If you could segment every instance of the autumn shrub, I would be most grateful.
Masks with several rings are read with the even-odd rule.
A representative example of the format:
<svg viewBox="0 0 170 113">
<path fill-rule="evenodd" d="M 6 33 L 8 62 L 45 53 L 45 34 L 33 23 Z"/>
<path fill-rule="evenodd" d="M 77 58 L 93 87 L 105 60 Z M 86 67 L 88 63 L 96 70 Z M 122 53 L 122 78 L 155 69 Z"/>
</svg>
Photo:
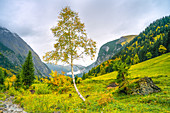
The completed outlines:
<svg viewBox="0 0 170 113">
<path fill-rule="evenodd" d="M 5 94 L 0 92 L 0 100 L 5 101 L 6 97 L 6 95 Z"/>
<path fill-rule="evenodd" d="M 26 91 L 22 88 L 19 88 L 18 91 L 22 94 L 26 93 L 24 92 Z"/>
<path fill-rule="evenodd" d="M 21 96 L 15 96 L 14 100 L 14 104 L 15 103 L 19 104 L 23 99 L 23 97 Z"/>
<path fill-rule="evenodd" d="M 6 88 L 6 89 L 10 89 L 11 87 L 15 85 L 15 82 L 17 79 L 15 75 L 11 76 L 13 77 L 7 77 L 4 82 L 4 84 Z"/>
<path fill-rule="evenodd" d="M 0 84 L 0 89 L 3 93 L 5 89 L 5 86 Z"/>
<path fill-rule="evenodd" d="M 58 91 L 60 93 L 68 91 L 71 86 L 71 83 L 72 79 L 70 77 L 63 75 L 57 73 L 57 71 L 52 71 L 50 75 L 52 76 L 48 78 L 42 78 L 41 80 L 45 83 L 49 84 L 49 86 L 50 86 L 52 90 Z"/>
<path fill-rule="evenodd" d="M 97 101 L 100 106 L 103 105 L 104 106 L 111 102 L 112 101 L 113 101 L 112 95 L 110 94 L 102 94 L 100 99 L 98 100 Z"/>
<path fill-rule="evenodd" d="M 17 94 L 17 92 L 14 87 L 12 87 L 8 90 L 8 94 L 11 96 L 13 96 Z"/>
<path fill-rule="evenodd" d="M 52 93 L 51 89 L 49 88 L 48 84 L 35 84 L 31 85 L 33 86 L 36 94 L 47 94 Z"/>
<path fill-rule="evenodd" d="M 78 77 L 76 81 L 77 84 L 78 82 L 78 84 L 82 82 L 82 78 L 80 77 Z"/>
</svg>

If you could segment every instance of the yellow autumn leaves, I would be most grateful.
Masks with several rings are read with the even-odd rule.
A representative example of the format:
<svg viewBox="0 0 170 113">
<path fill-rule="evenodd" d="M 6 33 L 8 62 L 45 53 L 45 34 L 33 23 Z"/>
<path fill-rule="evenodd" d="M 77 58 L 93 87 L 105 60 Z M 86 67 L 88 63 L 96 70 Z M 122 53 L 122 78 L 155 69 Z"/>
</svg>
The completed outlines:
<svg viewBox="0 0 170 113">
<path fill-rule="evenodd" d="M 5 87 L 7 88 L 11 88 L 14 84 L 17 79 L 15 75 L 11 76 L 13 77 L 7 77 L 4 82 Z"/>
</svg>

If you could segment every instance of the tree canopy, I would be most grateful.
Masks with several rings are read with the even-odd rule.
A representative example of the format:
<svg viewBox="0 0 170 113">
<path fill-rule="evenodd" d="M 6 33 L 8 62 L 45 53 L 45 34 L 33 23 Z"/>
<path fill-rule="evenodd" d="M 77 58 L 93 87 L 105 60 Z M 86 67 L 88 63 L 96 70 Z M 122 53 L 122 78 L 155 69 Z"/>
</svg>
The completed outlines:
<svg viewBox="0 0 170 113">
<path fill-rule="evenodd" d="M 44 57 L 43 57 L 45 61 L 49 62 L 50 61 L 56 61 L 56 63 L 59 61 L 65 62 L 69 64 L 71 64 L 71 60 L 80 59 L 78 58 L 83 58 L 83 55 L 89 55 L 93 58 L 94 58 L 96 51 L 96 42 L 91 39 L 87 39 L 87 36 L 84 23 L 81 22 L 79 16 L 78 18 L 78 13 L 77 13 L 73 11 L 68 7 L 67 7 L 63 9 L 62 10 L 59 15 L 58 20 L 57 26 L 51 28 L 52 32 L 56 38 L 57 43 L 54 44 L 54 46 L 55 50 L 49 52 L 48 51 Z"/>
<path fill-rule="evenodd" d="M 71 64 L 72 75 L 74 86 L 78 94 L 83 101 L 85 101 L 84 97 L 80 94 L 76 86 L 75 81 L 73 70 L 73 61 L 78 59 L 83 58 L 84 55 L 88 55 L 92 57 L 90 58 L 94 58 L 96 51 L 96 42 L 91 39 L 88 39 L 87 36 L 84 23 L 81 22 L 79 16 L 78 18 L 78 13 L 75 12 L 70 9 L 70 7 L 65 7 L 60 13 L 58 18 L 58 22 L 56 26 L 52 28 L 51 27 L 52 32 L 56 38 L 56 42 L 54 45 L 55 50 L 45 53 L 47 54 L 43 57 L 45 62 L 53 62 L 57 63 L 58 61 L 65 62 L 68 64 Z"/>
</svg>

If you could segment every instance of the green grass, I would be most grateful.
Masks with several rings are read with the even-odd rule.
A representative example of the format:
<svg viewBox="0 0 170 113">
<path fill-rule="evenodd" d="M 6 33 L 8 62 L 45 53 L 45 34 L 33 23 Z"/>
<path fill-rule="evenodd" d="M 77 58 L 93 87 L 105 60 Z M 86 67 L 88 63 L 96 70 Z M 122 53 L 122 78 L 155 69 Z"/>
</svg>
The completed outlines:
<svg viewBox="0 0 170 113">
<path fill-rule="evenodd" d="M 0 92 L 0 100 L 4 101 L 6 99 L 6 95 L 4 93 Z M 0 104 L 1 104 L 1 103 L 0 102 Z"/>
<path fill-rule="evenodd" d="M 73 112 L 84 113 L 94 113 L 99 112 L 99 113 L 103 112 L 104 113 L 108 112 L 117 113 L 121 112 L 122 113 L 128 112 L 139 113 L 166 113 L 170 112 L 170 57 L 170 53 L 168 53 L 149 60 L 132 66 L 129 71 L 130 75 L 128 78 L 132 80 L 137 77 L 141 78 L 146 76 L 151 77 L 156 85 L 162 89 L 161 92 L 143 96 L 144 95 L 121 95 L 113 92 L 117 89 L 109 89 L 105 87 L 116 80 L 117 71 L 100 76 L 91 78 L 92 79 L 87 79 L 83 81 L 79 84 L 77 86 L 79 90 L 83 96 L 90 95 L 84 103 L 79 97 L 76 92 L 72 86 L 69 91 L 63 94 L 57 94 L 55 92 L 48 94 L 40 94 L 20 93 L 16 97 L 17 102 L 19 102 L 21 106 L 23 106 L 27 112 L 52 112 L 56 111 L 65 112 L 70 112 L 75 113 Z M 68 97 L 70 93 L 73 97 Z"/>
</svg>

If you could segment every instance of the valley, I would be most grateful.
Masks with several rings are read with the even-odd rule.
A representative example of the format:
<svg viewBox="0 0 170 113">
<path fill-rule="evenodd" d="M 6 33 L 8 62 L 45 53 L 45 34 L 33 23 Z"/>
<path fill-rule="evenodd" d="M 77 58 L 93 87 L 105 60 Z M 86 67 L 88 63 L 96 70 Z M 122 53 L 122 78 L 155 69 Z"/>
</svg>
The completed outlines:
<svg viewBox="0 0 170 113">
<path fill-rule="evenodd" d="M 170 65 L 169 66 L 170 60 L 170 54 L 168 53 L 152 59 L 132 66 L 129 71 L 130 76 L 128 77 L 130 81 L 136 78 L 141 78 L 146 76 L 151 77 L 156 85 L 162 89 L 161 92 L 148 95 L 121 95 L 116 92 L 117 88 L 107 89 L 109 88 L 105 87 L 116 80 L 117 72 L 114 72 L 97 77 L 92 77 L 94 78 L 84 80 L 78 84 L 78 87 L 83 96 L 90 96 L 86 98 L 86 102 L 82 103 L 80 99 L 76 93 L 73 87 L 70 87 L 69 91 L 61 94 L 58 94 L 54 92 L 50 94 L 30 94 L 28 90 L 21 93 L 18 91 L 13 92 L 16 97 L 13 101 L 21 104 L 27 112 L 37 112 L 41 111 L 46 112 L 51 112 L 55 111 L 66 112 L 68 111 L 77 112 L 123 112 L 121 113 L 128 112 L 166 112 L 170 111 L 169 106 L 170 99 L 169 98 L 170 94 L 169 89 L 170 89 L 169 84 Z M 44 93 L 48 91 L 50 89 L 44 89 Z M 39 88 L 38 84 L 35 84 L 36 87 Z M 101 104 L 100 102 L 101 98 L 103 100 Z M 157 66 L 154 62 L 158 62 Z M 73 96 L 69 97 L 70 93 Z M 163 71 L 157 71 L 161 69 Z M 48 87 L 43 87 L 46 88 Z"/>
<path fill-rule="evenodd" d="M 157 2 L 153 1 L 144 4 L 136 5 L 131 1 L 126 2 L 124 1 L 112 3 L 112 2 L 90 3 L 83 2 L 83 6 L 78 1 L 60 2 L 43 1 L 36 3 L 35 1 L 21 2 L 15 1 L 12 8 L 8 6 L 10 2 L 2 1 L 6 5 L 0 3 L 0 9 L 2 6 L 0 21 L 0 113 L 89 113 L 170 113 L 170 15 L 165 16 L 163 8 L 158 8 L 163 5 L 166 6 L 162 1 Z M 82 59 L 85 58 L 89 60 L 84 61 L 88 63 L 90 60 L 95 61 L 87 66 L 83 66 Z M 62 7 L 59 13 L 57 9 L 57 16 L 54 16 L 53 10 L 59 6 Z M 15 12 L 6 15 L 5 11 L 11 9 Z M 87 30 L 85 26 L 83 22 L 87 22 Z M 14 18 L 10 21 L 9 15 Z M 79 17 L 77 10 L 81 12 Z M 32 15 L 30 19 L 26 17 Z M 18 15 L 14 15 L 21 11 Z M 149 9 L 144 9 L 149 6 Z M 4 14 L 7 16 L 3 18 Z M 111 9 L 114 7 L 116 10 Z M 103 5 L 109 6 L 104 7 Z M 12 32 L 17 31 L 17 33 Z"/>
</svg>

